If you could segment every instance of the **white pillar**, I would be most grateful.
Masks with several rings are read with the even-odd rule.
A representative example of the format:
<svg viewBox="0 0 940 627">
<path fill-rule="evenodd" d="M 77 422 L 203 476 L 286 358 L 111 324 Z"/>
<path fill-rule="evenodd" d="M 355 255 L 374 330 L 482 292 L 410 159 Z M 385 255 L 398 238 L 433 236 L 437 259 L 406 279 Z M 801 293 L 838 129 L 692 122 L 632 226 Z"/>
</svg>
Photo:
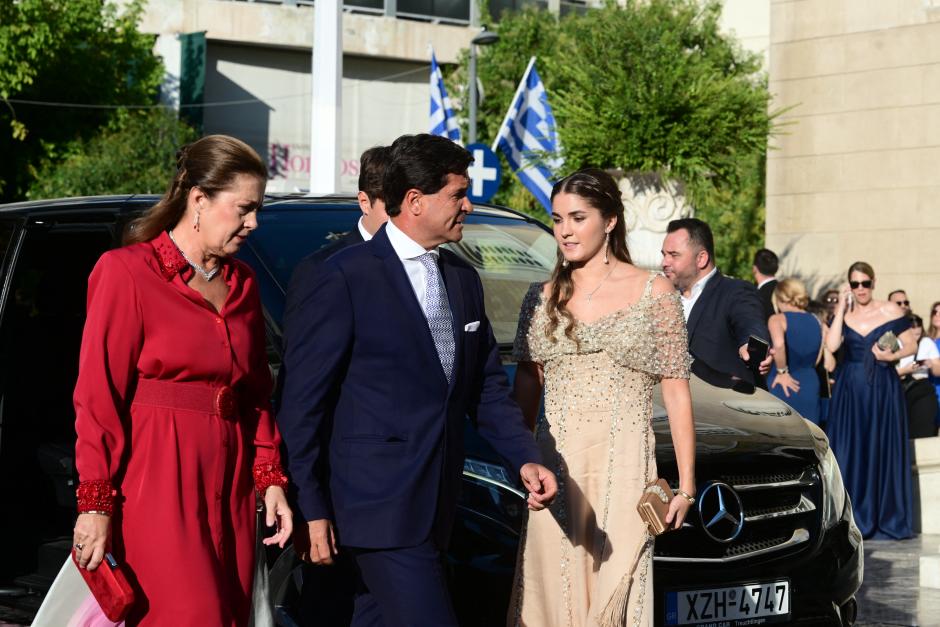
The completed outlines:
<svg viewBox="0 0 940 627">
<path fill-rule="evenodd" d="M 153 51 L 163 59 L 165 73 L 160 91 L 160 103 L 171 106 L 178 111 L 180 102 L 180 88 L 182 55 L 181 50 L 181 43 L 177 34 L 160 34 L 156 39 Z"/>
<path fill-rule="evenodd" d="M 336 193 L 339 188 L 341 129 L 342 33 L 341 29 L 342 11 L 340 1 L 322 0 L 315 3 L 314 32 L 312 59 L 312 85 L 310 171 L 310 192 L 316 194 Z"/>
</svg>

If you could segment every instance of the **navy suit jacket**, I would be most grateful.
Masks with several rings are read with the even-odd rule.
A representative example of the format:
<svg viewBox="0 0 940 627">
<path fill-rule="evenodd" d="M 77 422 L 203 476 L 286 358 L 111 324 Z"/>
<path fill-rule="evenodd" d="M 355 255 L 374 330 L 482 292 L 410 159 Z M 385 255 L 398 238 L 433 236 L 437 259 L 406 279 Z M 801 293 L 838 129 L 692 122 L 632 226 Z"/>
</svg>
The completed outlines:
<svg viewBox="0 0 940 627">
<path fill-rule="evenodd" d="M 441 268 L 453 316 L 456 350 L 453 381 L 448 385 L 423 312 L 383 226 L 371 241 L 344 249 L 318 265 L 309 280 L 293 281 L 284 324 L 284 366 L 286 370 L 277 421 L 288 450 L 290 474 L 298 489 L 298 505 L 305 520 L 334 519 L 341 544 L 368 549 L 413 546 L 432 538 L 444 546 L 454 518 L 464 458 L 463 429 L 467 414 L 476 418 L 477 428 L 516 473 L 523 464 L 541 459 L 517 405 L 509 397 L 509 386 L 485 310 L 481 282 L 475 270 L 448 250 L 441 250 Z M 327 444 L 319 436 L 329 422 L 333 427 Z M 324 479 L 321 459 L 328 454 L 329 480 Z M 465 325 L 479 323 L 475 330 L 466 330 Z"/>
<path fill-rule="evenodd" d="M 706 284 L 702 293 L 692 309 L 687 323 L 690 353 L 694 359 L 702 361 L 710 368 L 721 373 L 732 375 L 752 385 L 756 383 L 755 372 L 748 363 L 740 359 L 739 347 L 746 344 L 751 334 L 769 342 L 769 335 L 762 305 L 754 285 L 738 279 L 727 277 L 718 272 Z"/>
<path fill-rule="evenodd" d="M 765 319 L 769 319 L 769 317 L 775 313 L 772 298 L 776 287 L 778 283 L 777 279 L 772 279 L 758 289 L 758 293 L 764 311 Z"/>
</svg>

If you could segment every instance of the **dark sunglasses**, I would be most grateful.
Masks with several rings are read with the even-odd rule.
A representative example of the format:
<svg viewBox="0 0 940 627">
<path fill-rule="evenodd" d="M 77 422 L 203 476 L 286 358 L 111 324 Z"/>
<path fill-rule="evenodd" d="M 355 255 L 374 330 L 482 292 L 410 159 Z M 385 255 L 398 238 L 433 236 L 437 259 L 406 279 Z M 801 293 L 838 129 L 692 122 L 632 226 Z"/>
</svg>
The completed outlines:
<svg viewBox="0 0 940 627">
<path fill-rule="evenodd" d="M 862 287 L 866 289 L 870 289 L 873 284 L 873 280 L 865 280 L 861 281 L 849 281 L 849 284 L 852 289 L 856 289 Z"/>
<path fill-rule="evenodd" d="M 909 300 L 898 300 L 893 302 L 899 305 L 907 306 L 911 305 Z"/>
</svg>

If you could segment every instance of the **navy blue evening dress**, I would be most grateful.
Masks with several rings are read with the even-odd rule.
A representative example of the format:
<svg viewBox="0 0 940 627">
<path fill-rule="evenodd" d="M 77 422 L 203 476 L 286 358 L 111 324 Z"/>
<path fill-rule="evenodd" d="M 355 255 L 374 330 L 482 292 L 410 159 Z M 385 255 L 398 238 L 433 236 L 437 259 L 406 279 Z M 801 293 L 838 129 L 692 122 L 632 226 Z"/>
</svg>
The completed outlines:
<svg viewBox="0 0 940 627">
<path fill-rule="evenodd" d="M 897 336 L 910 327 L 910 321 L 906 317 L 883 323 L 864 336 L 844 325 L 844 360 L 839 370 L 829 410 L 827 432 L 831 446 L 841 469 L 844 482 L 852 501 L 857 525 L 865 538 L 884 539 L 904 539 L 912 536 L 912 481 L 909 449 L 907 407 L 901 383 L 893 364 L 876 360 L 870 349 L 885 332 L 893 331 Z"/>
<path fill-rule="evenodd" d="M 822 327 L 814 315 L 804 312 L 785 312 L 787 327 L 785 333 L 786 359 L 790 374 L 800 385 L 800 391 L 786 396 L 782 388 L 772 386 L 778 374 L 774 363 L 768 377 L 768 388 L 776 396 L 788 404 L 805 418 L 818 425 L 820 421 L 820 382 L 815 368 L 822 339 Z"/>
</svg>

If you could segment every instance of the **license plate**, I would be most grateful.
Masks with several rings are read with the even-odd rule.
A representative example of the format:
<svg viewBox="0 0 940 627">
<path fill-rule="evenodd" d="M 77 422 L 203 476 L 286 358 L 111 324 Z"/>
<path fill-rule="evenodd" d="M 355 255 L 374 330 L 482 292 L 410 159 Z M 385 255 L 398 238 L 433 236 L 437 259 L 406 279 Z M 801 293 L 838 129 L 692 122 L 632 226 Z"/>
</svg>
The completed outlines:
<svg viewBox="0 0 940 627">
<path fill-rule="evenodd" d="M 789 617 L 791 605 L 788 580 L 780 580 L 771 582 L 743 584 L 726 587 L 691 590 L 675 590 L 666 592 L 666 625 L 707 625 L 717 627 L 731 627 L 749 625 L 756 625 L 786 621 Z"/>
</svg>

